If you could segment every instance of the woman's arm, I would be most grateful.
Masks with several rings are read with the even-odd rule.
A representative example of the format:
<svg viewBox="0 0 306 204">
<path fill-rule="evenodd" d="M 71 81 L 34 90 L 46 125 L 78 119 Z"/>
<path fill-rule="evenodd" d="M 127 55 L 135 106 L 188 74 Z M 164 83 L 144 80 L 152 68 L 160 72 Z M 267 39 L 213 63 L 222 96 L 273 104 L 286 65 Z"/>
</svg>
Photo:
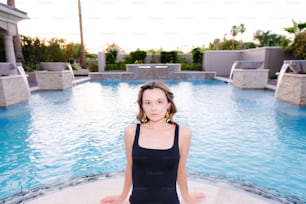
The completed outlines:
<svg viewBox="0 0 306 204">
<path fill-rule="evenodd" d="M 122 191 L 120 195 L 109 196 L 102 199 L 100 203 L 102 204 L 106 203 L 115 204 L 122 204 L 126 199 L 130 191 L 130 189 L 132 185 L 132 148 L 134 140 L 135 133 L 136 127 L 135 125 L 131 125 L 127 127 L 126 126 L 124 133 L 124 140 L 126 151 L 127 164 L 126 167 L 124 183 Z"/>
<path fill-rule="evenodd" d="M 189 203 L 196 203 L 202 200 L 206 196 L 202 193 L 193 193 L 191 195 L 188 189 L 187 182 L 186 161 L 187 161 L 188 153 L 191 141 L 191 132 L 189 128 L 184 127 L 180 127 L 179 143 L 180 151 L 180 156 L 177 179 L 183 199 Z"/>
</svg>

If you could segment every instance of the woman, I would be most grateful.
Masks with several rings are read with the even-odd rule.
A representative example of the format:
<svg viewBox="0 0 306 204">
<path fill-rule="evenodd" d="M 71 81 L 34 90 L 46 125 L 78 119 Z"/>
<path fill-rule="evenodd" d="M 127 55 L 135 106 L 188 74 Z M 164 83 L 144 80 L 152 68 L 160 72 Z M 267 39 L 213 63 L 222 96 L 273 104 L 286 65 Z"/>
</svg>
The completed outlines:
<svg viewBox="0 0 306 204">
<path fill-rule="evenodd" d="M 126 149 L 127 163 L 125 174 L 124 186 L 121 194 L 116 196 L 109 196 L 102 199 L 101 203 L 121 204 L 125 201 L 132 186 L 132 192 L 129 198 L 130 204 L 145 204 L 149 203 L 168 204 L 180 204 L 176 189 L 177 182 L 183 198 L 187 203 L 196 203 L 202 200 L 205 196 L 201 193 L 196 193 L 190 194 L 187 187 L 186 168 L 186 162 L 191 139 L 191 132 L 189 128 L 180 126 L 174 122 L 173 117 L 177 110 L 173 100 L 174 95 L 164 83 L 160 81 L 150 81 L 140 87 L 138 98 L 139 111 L 137 118 L 141 123 L 127 126 L 124 133 L 124 140 Z"/>
</svg>

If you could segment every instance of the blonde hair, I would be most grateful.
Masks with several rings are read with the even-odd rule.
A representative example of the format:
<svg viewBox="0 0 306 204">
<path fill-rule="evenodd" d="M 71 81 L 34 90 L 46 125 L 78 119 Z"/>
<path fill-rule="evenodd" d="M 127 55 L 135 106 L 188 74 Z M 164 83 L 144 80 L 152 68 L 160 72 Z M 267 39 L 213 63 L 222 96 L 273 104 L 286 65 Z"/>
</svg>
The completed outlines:
<svg viewBox="0 0 306 204">
<path fill-rule="evenodd" d="M 171 103 L 169 110 L 168 108 L 169 118 L 170 119 L 169 123 L 175 124 L 175 122 L 173 118 L 174 115 L 177 111 L 177 109 L 173 99 L 174 99 L 174 94 L 173 94 L 165 83 L 161 81 L 148 81 L 148 82 L 142 85 L 138 93 L 138 97 L 137 102 L 139 107 L 139 111 L 136 117 L 141 123 L 145 123 L 141 120 L 144 114 L 144 111 L 142 107 L 143 99 L 143 94 L 145 90 L 159 88 L 157 89 L 161 89 L 165 94 L 167 99 L 167 101 Z"/>
</svg>

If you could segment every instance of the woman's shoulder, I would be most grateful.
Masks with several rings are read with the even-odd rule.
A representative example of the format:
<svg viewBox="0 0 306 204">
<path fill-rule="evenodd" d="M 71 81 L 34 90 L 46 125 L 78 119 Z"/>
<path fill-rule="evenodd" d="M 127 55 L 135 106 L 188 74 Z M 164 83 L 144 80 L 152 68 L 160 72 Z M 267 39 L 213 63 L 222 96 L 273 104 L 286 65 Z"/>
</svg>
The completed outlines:
<svg viewBox="0 0 306 204">
<path fill-rule="evenodd" d="M 179 127 L 180 132 L 183 133 L 191 133 L 191 129 L 189 127 L 182 125 L 178 125 Z"/>
<path fill-rule="evenodd" d="M 134 140 L 136 129 L 137 124 L 131 124 L 127 126 L 126 126 L 124 130 L 125 140 L 128 144 L 132 144 Z"/>
<path fill-rule="evenodd" d="M 136 131 L 137 124 L 129 124 L 129 125 L 125 127 L 124 131 L 126 135 L 134 135 Z"/>
<path fill-rule="evenodd" d="M 190 138 L 191 136 L 191 129 L 188 127 L 183 125 L 179 125 L 179 131 L 180 137 Z"/>
</svg>

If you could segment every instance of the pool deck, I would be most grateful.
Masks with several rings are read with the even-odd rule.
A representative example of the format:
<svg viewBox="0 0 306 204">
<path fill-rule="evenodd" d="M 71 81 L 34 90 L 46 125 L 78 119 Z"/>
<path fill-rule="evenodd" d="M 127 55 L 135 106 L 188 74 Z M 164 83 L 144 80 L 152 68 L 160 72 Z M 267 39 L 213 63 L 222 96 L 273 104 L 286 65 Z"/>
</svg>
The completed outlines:
<svg viewBox="0 0 306 204">
<path fill-rule="evenodd" d="M 120 193 L 121 188 L 123 184 L 124 177 L 120 175 L 84 184 L 80 184 L 76 186 L 68 187 L 62 189 L 49 192 L 42 196 L 35 198 L 37 199 L 30 200 L 24 203 L 31 204 L 95 204 L 99 204 L 99 200 L 103 197 L 109 195 L 115 195 Z M 188 182 L 189 192 L 200 192 L 205 193 L 206 197 L 200 204 L 261 204 L 276 203 L 261 197 L 238 189 L 234 189 L 231 187 L 222 187 L 215 185 L 209 184 L 194 180 L 189 180 Z M 186 204 L 188 203 L 182 202 L 180 204 Z M 181 200 L 180 191 L 179 193 L 178 193 Z M 124 203 L 128 204 L 128 201 Z"/>
</svg>

